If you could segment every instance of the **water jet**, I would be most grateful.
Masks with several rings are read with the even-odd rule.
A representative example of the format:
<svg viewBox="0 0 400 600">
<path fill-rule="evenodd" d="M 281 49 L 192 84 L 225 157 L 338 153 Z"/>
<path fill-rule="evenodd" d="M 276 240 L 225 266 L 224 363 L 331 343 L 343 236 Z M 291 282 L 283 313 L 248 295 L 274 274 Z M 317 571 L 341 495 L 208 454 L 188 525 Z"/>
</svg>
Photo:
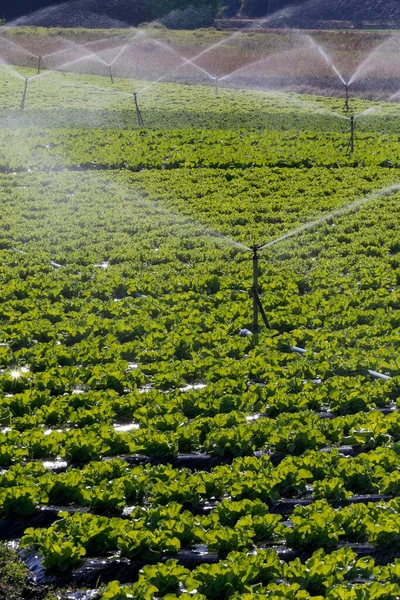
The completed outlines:
<svg viewBox="0 0 400 600">
<path fill-rule="evenodd" d="M 25 103 L 27 91 L 28 83 L 28 78 L 25 78 L 23 95 L 22 98 L 20 106 L 20 110 L 23 110 L 25 107 Z"/>
</svg>

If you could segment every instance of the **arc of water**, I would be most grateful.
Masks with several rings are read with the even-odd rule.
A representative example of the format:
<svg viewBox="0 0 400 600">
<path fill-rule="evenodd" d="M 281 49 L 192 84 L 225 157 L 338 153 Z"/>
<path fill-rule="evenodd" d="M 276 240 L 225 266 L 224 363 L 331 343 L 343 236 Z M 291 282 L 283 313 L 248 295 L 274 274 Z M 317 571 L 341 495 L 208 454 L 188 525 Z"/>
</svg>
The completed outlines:
<svg viewBox="0 0 400 600">
<path fill-rule="evenodd" d="M 103 38 L 96 40 L 91 40 L 80 45 L 85 48 L 86 48 L 95 44 L 97 44 L 103 42 L 110 41 L 110 39 L 108 38 Z"/>
<path fill-rule="evenodd" d="M 263 245 L 258 249 L 261 250 L 267 248 L 296 235 L 299 233 L 317 226 L 326 221 L 327 219 L 340 216 L 345 213 L 354 209 L 357 209 L 366 204 L 382 196 L 389 195 L 400 191 L 400 184 L 395 184 L 393 185 L 358 199 L 326 215 L 324 215 L 314 220 L 304 224 L 282 236 Z"/>
<path fill-rule="evenodd" d="M 24 80 L 25 80 L 25 77 L 24 77 L 17 71 L 9 65 L 5 63 L 1 62 L 0 63 L 0 68 L 3 67 L 13 76 L 19 79 Z"/>
<path fill-rule="evenodd" d="M 97 60 L 108 67 L 107 63 L 101 59 L 94 53 L 90 53 L 87 55 L 67 62 L 57 67 L 57 70 L 60 70 L 70 66 L 87 59 L 90 58 Z M 56 72 L 54 69 L 50 69 L 30 77 L 28 81 L 33 80 Z"/>
<path fill-rule="evenodd" d="M 73 49 L 73 46 L 72 46 L 68 48 L 65 48 L 49 53 L 46 54 L 41 57 L 42 59 L 47 58 L 51 56 L 57 55 L 62 53 Z"/>
<path fill-rule="evenodd" d="M 194 61 L 198 59 L 207 53 L 211 51 L 220 46 L 225 44 L 232 39 L 242 36 L 242 31 L 238 31 L 224 39 L 212 45 L 212 46 L 205 49 L 195 56 L 189 60 Z"/>
<path fill-rule="evenodd" d="M 83 82 L 82 85 L 86 89 L 92 89 L 98 91 L 106 92 L 108 93 L 112 93 L 130 98 L 134 98 L 135 94 L 136 93 L 126 92 L 117 88 L 105 87 L 94 84 L 85 82 Z"/>
<path fill-rule="evenodd" d="M 123 46 L 116 56 L 112 61 L 109 66 L 113 66 L 116 61 L 120 58 L 127 48 L 128 46 L 128 44 L 127 44 Z"/>
<path fill-rule="evenodd" d="M 206 227 L 207 232 L 213 237 L 220 239 L 221 239 L 227 242 L 231 245 L 246 251 L 252 252 L 251 248 L 247 247 L 247 246 L 220 233 L 213 231 L 212 231 L 207 228 Z"/>
<path fill-rule="evenodd" d="M 196 226 L 196 230 L 203 235 L 210 238 L 214 238 L 222 242 L 246 251 L 251 251 L 251 249 L 243 244 L 219 232 L 212 229 L 205 224 L 188 215 L 179 212 L 175 212 L 169 208 L 164 206 L 148 197 L 139 196 L 141 197 L 135 200 L 135 205 L 148 210 L 149 208 L 155 210 L 163 224 L 183 226 L 192 225 Z M 118 193 L 122 190 L 126 193 L 127 197 L 131 197 L 131 190 L 129 184 L 122 183 L 111 176 L 104 177 L 100 172 L 91 171 L 91 177 L 99 181 L 106 179 L 110 184 L 109 189 L 114 190 Z"/>
<path fill-rule="evenodd" d="M 187 64 L 191 65 L 208 76 L 211 80 L 216 80 L 217 78 L 200 66 L 194 63 L 193 60 L 183 56 L 173 48 L 166 44 L 152 38 L 152 42 L 169 52 L 173 54 L 181 60 L 182 64 L 177 66 L 176 70 Z"/>
<path fill-rule="evenodd" d="M 377 55 L 381 49 L 390 44 L 394 40 L 392 39 L 398 38 L 398 34 L 393 34 L 388 39 L 384 41 L 380 44 L 363 60 L 354 73 L 347 84 L 350 85 L 355 82 L 354 81 L 358 79 L 364 70 L 368 71 L 368 67 L 374 60 Z"/>
<path fill-rule="evenodd" d="M 355 120 L 363 116 L 366 116 L 373 113 L 381 111 L 381 107 L 379 106 L 373 106 L 375 107 L 368 108 L 354 116 Z M 400 96 L 400 90 L 390 96 L 387 100 L 387 102 L 390 102 L 394 100 L 398 97 Z"/>
<path fill-rule="evenodd" d="M 380 109 L 380 107 L 371 107 L 355 115 L 354 114 L 354 119 L 357 119 L 379 111 Z"/>
<path fill-rule="evenodd" d="M 12 41 L 7 38 L 3 37 L 5 36 L 0 36 L 2 40 L 11 45 L 15 47 L 19 50 L 38 59 L 40 57 L 39 56 Z"/>
<path fill-rule="evenodd" d="M 174 75 L 183 67 L 189 64 L 205 74 L 210 80 L 214 81 L 218 81 L 217 77 L 211 74 L 200 66 L 196 64 L 190 59 L 186 59 L 177 53 L 177 55 L 181 58 L 183 62 L 179 65 L 171 72 L 167 73 L 145 87 L 140 89 L 137 93 L 143 93 L 151 88 L 158 83 L 166 79 L 172 75 Z"/>
<path fill-rule="evenodd" d="M 314 40 L 312 36 L 308 34 L 307 37 L 311 43 L 311 47 L 316 50 L 322 57 L 328 66 L 332 69 L 339 79 L 344 85 L 348 85 L 338 68 L 336 66 L 332 58 L 328 54 L 324 48 Z"/>
<path fill-rule="evenodd" d="M 312 103 L 312 102 L 301 99 L 298 97 L 291 97 L 283 92 L 275 90 L 269 94 L 272 95 L 272 93 L 277 96 L 281 99 L 283 98 L 285 102 L 296 107 L 303 108 L 309 110 L 313 110 L 320 113 L 333 116 L 340 119 L 350 121 L 351 117 L 344 115 L 329 109 L 323 106 L 317 105 Z"/>
<path fill-rule="evenodd" d="M 226 43 L 233 38 L 238 37 L 242 35 L 242 31 L 236 32 L 235 33 L 205 49 L 195 56 L 190 59 L 184 59 L 184 62 L 177 68 L 181 68 L 188 64 L 202 69 L 200 66 L 195 64 L 195 61 L 207 53 L 220 46 Z M 210 77 L 212 77 L 214 81 L 218 79 L 216 77 L 204 71 Z M 148 86 L 144 89 L 146 90 L 153 86 Z M 161 80 L 157 80 L 154 84 L 159 82 Z M 167 76 L 162 77 L 166 78 Z M 140 90 L 143 91 L 145 90 Z"/>
<path fill-rule="evenodd" d="M 264 63 L 278 56 L 282 58 L 282 51 L 278 51 L 271 54 L 262 56 L 261 58 L 257 60 L 242 66 L 227 74 L 219 78 L 218 81 L 222 81 L 231 77 L 242 71 L 256 66 L 256 65 Z M 289 57 L 293 56 L 294 50 L 292 47 L 285 52 Z"/>
</svg>

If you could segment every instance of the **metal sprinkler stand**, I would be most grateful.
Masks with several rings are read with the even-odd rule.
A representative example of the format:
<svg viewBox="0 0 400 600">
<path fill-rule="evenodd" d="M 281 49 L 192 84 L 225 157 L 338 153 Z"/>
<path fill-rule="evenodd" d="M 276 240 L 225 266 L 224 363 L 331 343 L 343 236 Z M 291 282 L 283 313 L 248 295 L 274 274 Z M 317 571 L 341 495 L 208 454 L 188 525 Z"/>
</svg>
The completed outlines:
<svg viewBox="0 0 400 600">
<path fill-rule="evenodd" d="M 355 120 L 355 116 L 351 114 L 350 121 L 350 137 L 348 145 L 348 151 L 349 155 L 353 154 L 354 153 L 355 145 L 355 124 L 356 126 Z"/>
<path fill-rule="evenodd" d="M 270 326 L 265 312 L 259 295 L 258 272 L 259 255 L 260 245 L 252 245 L 251 249 L 253 253 L 253 283 L 252 288 L 250 294 L 253 300 L 253 335 L 254 333 L 256 344 L 259 331 L 259 314 L 261 314 L 262 319 L 265 325 L 269 330 Z"/>
<path fill-rule="evenodd" d="M 348 111 L 349 111 L 349 94 L 348 83 L 346 83 L 345 86 L 345 95 L 346 93 L 345 100 L 345 110 Z"/>
<path fill-rule="evenodd" d="M 112 71 L 112 66 L 110 65 L 108 65 L 110 81 L 111 81 L 111 84 L 114 84 L 114 81 Z"/>
<path fill-rule="evenodd" d="M 20 106 L 20 110 L 23 110 L 25 107 L 25 103 L 27 91 L 28 84 L 28 80 L 26 77 L 25 81 L 23 94 L 22 99 Z"/>
<path fill-rule="evenodd" d="M 139 126 L 145 126 L 144 123 L 139 107 L 138 102 L 137 96 L 137 92 L 133 92 L 135 93 L 133 94 L 135 103 L 137 117 Z"/>
<path fill-rule="evenodd" d="M 39 75 L 41 71 L 41 63 L 42 57 L 40 56 L 38 56 L 38 61 L 37 74 Z"/>
</svg>

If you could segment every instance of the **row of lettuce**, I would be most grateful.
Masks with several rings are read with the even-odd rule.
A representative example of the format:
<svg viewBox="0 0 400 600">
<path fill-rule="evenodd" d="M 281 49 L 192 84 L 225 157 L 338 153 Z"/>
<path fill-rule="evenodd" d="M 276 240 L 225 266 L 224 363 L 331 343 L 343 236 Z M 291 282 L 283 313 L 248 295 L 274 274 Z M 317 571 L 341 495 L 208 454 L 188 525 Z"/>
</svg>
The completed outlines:
<svg viewBox="0 0 400 600">
<path fill-rule="evenodd" d="M 122 459 L 92 462 L 80 468 L 68 468 L 65 472 L 53 473 L 40 462 L 14 465 L 0 475 L 0 514 L 3 519 L 18 516 L 31 516 L 42 505 L 81 507 L 111 515 L 120 515 L 134 505 L 151 506 L 163 505 L 178 501 L 191 510 L 211 510 L 216 503 L 220 503 L 217 509 L 234 513 L 248 501 L 264 502 L 275 511 L 287 510 L 281 499 L 305 499 L 310 503 L 323 498 L 334 506 L 362 500 L 365 495 L 377 494 L 387 498 L 398 496 L 400 487 L 399 464 L 399 446 L 391 447 L 381 447 L 351 458 L 342 456 L 335 448 L 328 452 L 308 451 L 300 456 L 287 456 L 275 467 L 268 456 L 235 458 L 231 464 L 216 466 L 208 471 L 183 468 L 175 468 L 170 465 L 130 465 Z"/>
<path fill-rule="evenodd" d="M 271 419 L 283 413 L 315 412 L 325 418 L 336 418 L 342 415 L 350 415 L 377 409 L 384 414 L 396 411 L 398 404 L 399 377 L 393 377 L 389 380 L 373 380 L 364 365 L 365 375 L 358 375 L 356 370 L 345 375 L 346 370 L 342 368 L 343 375 L 336 374 L 340 370 L 333 361 L 299 358 L 288 353 L 274 351 L 281 364 L 272 362 L 273 352 L 271 348 L 269 377 L 265 372 L 266 366 L 254 352 L 247 362 L 249 377 L 240 383 L 235 381 L 233 368 L 226 370 L 227 380 L 218 382 L 219 370 L 211 380 L 209 374 L 198 372 L 203 383 L 178 387 L 182 381 L 177 373 L 174 379 L 163 370 L 154 374 L 151 382 L 160 389 L 145 388 L 153 369 L 152 363 L 131 371 L 128 361 L 103 362 L 95 368 L 88 367 L 89 375 L 81 373 L 79 389 L 75 380 L 71 386 L 71 369 L 51 367 L 36 374 L 25 371 L 6 370 L 1 380 L 4 397 L 0 422 L 3 428 L 12 427 L 15 432 L 28 432 L 32 430 L 66 428 L 70 430 L 90 425 L 129 426 L 133 429 L 163 430 L 159 420 L 166 420 L 165 430 L 174 431 L 183 426 L 191 428 L 194 445 L 204 443 L 206 427 L 210 430 L 220 426 L 228 427 L 258 418 Z M 284 380 L 285 370 L 292 373 L 291 383 Z M 222 416 L 234 412 L 229 422 Z M 203 419 L 198 426 L 195 419 Z"/>
<path fill-rule="evenodd" d="M 102 595 L 103 600 L 151 600 L 157 597 L 186 600 L 228 599 L 235 600 L 265 600 L 269 599 L 304 600 L 321 600 L 325 598 L 332 600 L 396 600 L 400 591 L 399 580 L 399 560 L 385 567 L 376 566 L 372 558 L 359 558 L 350 548 L 342 548 L 327 555 L 322 549 L 317 551 L 304 563 L 297 559 L 286 564 L 280 560 L 274 550 L 261 550 L 250 554 L 235 552 L 230 553 L 228 557 L 216 564 L 199 566 L 191 572 L 172 559 L 163 564 L 145 566 L 141 572 L 137 583 L 129 586 L 120 586 L 117 581 L 110 583 Z M 358 580 L 364 583 L 353 583 Z"/>
<path fill-rule="evenodd" d="M 198 417 L 190 421 L 180 414 L 169 414 L 156 418 L 152 426 L 126 431 L 112 425 L 103 424 L 83 426 L 79 428 L 52 429 L 34 428 L 21 432 L 7 427 L 0 435 L 0 465 L 7 466 L 19 461 L 64 459 L 72 463 L 83 463 L 104 457 L 138 454 L 153 458 L 171 459 L 181 453 L 202 453 L 223 458 L 253 455 L 255 450 L 277 454 L 298 454 L 310 450 L 323 449 L 329 446 L 349 446 L 363 450 L 398 444 L 400 440 L 400 415 L 397 411 L 387 415 L 374 411 L 330 419 L 322 418 L 309 410 L 293 415 L 286 413 L 278 416 L 274 419 L 254 419 L 236 411 L 214 417 Z"/>
<path fill-rule="evenodd" d="M 400 148 L 398 135 L 391 133 L 375 135 L 376 146 L 371 152 L 371 133 L 360 131 L 357 135 L 354 152 L 350 155 L 348 145 L 349 133 L 344 126 L 342 131 L 335 134 L 323 131 L 277 132 L 268 130 L 261 132 L 248 131 L 184 129 L 162 131 L 110 129 L 106 131 L 97 129 L 87 130 L 69 128 L 39 131 L 35 128 L 27 128 L 17 138 L 9 128 L 1 130 L 0 138 L 2 143 L 0 158 L 0 166 L 3 171 L 25 170 L 29 168 L 59 170 L 74 168 L 96 170 L 118 170 L 127 169 L 137 173 L 145 169 L 168 170 L 187 168 L 234 170 L 265 167 L 298 168 L 324 167 L 329 168 L 352 167 L 375 167 L 398 168 L 400 163 Z M 248 174 L 244 174 L 244 180 L 248 180 Z"/>
<path fill-rule="evenodd" d="M 357 544 L 367 544 L 367 552 L 385 553 L 390 562 L 399 550 L 399 499 L 387 502 L 359 504 L 334 509 L 326 500 L 319 500 L 309 506 L 297 506 L 288 520 L 284 522 L 282 516 L 269 513 L 267 507 L 259 501 L 223 502 L 208 515 L 196 516 L 176 503 L 148 508 L 144 507 L 134 507 L 128 518 L 98 516 L 86 512 L 59 513 L 59 519 L 51 527 L 40 529 L 27 528 L 21 541 L 21 547 L 37 548 L 43 558 L 43 566 L 47 571 L 60 574 L 80 565 L 84 557 L 117 557 L 156 563 L 164 557 L 175 556 L 183 549 L 196 550 L 196 546 L 203 552 L 215 553 L 222 557 L 233 551 L 253 551 L 257 548 L 272 545 L 296 551 L 334 550 L 344 543 L 358 550 Z"/>
<path fill-rule="evenodd" d="M 48 72 L 29 80 L 24 110 L 19 110 L 24 89 L 24 78 L 33 76 L 38 73 L 28 69 L 18 69 L 20 77 L 3 66 L 0 70 L 1 91 L 0 96 L 0 113 L 6 120 L 6 126 L 19 128 L 31 126 L 48 129 L 63 127 L 143 129 L 136 112 L 134 97 L 136 91 L 145 128 L 170 130 L 176 128 L 275 130 L 301 130 L 342 132 L 349 129 L 349 120 L 341 118 L 350 115 L 344 108 L 344 98 L 324 98 L 314 95 L 266 92 L 246 89 L 221 88 L 217 96 L 215 85 L 188 85 L 183 81 L 168 82 L 140 81 L 117 78 L 112 86 L 107 72 L 107 77 L 69 73 Z M 351 110 L 355 114 L 366 113 L 356 121 L 360 129 L 375 132 L 397 132 L 399 115 L 397 102 L 374 102 L 352 99 Z"/>
</svg>

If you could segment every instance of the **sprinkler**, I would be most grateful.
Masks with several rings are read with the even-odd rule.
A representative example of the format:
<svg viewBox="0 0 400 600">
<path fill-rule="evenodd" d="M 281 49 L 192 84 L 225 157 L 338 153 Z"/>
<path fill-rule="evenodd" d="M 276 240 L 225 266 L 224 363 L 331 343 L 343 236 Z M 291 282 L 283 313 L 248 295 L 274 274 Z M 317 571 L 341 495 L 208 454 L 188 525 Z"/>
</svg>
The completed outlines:
<svg viewBox="0 0 400 600">
<path fill-rule="evenodd" d="M 355 124 L 356 126 L 355 120 L 355 116 L 351 114 L 350 121 L 350 137 L 348 145 L 348 154 L 350 155 L 354 153 L 355 145 Z"/>
<path fill-rule="evenodd" d="M 289 46 L 292 47 L 293 47 L 293 38 L 292 40 L 293 34 L 293 26 L 289 26 Z"/>
<path fill-rule="evenodd" d="M 253 284 L 252 288 L 253 306 L 253 332 L 256 334 L 258 331 L 259 326 L 258 313 L 258 306 L 257 299 L 259 291 L 258 278 L 258 272 L 259 254 L 258 256 L 259 246 L 254 244 L 251 248 L 253 255 Z"/>
<path fill-rule="evenodd" d="M 258 272 L 259 256 L 260 245 L 252 245 L 251 249 L 253 253 L 253 283 L 250 294 L 253 300 L 253 332 L 255 341 L 257 344 L 257 338 L 259 331 L 259 314 L 261 314 L 262 319 L 266 327 L 270 328 L 259 294 Z"/>
<path fill-rule="evenodd" d="M 133 92 L 135 93 L 133 94 L 135 103 L 137 117 L 139 126 L 145 127 L 144 123 L 139 107 L 137 96 L 138 95 L 137 92 Z"/>
<path fill-rule="evenodd" d="M 41 63 L 42 57 L 40 56 L 38 56 L 38 61 L 37 74 L 39 75 L 41 71 Z"/>
<path fill-rule="evenodd" d="M 347 83 L 345 83 L 345 110 L 348 111 L 349 111 L 349 84 Z"/>
<path fill-rule="evenodd" d="M 110 65 L 112 64 L 108 65 L 109 73 L 111 84 L 114 84 L 114 81 L 112 71 L 112 65 Z"/>
<path fill-rule="evenodd" d="M 25 81 L 23 94 L 22 99 L 20 106 L 20 110 L 23 110 L 25 107 L 25 103 L 27 91 L 28 84 L 28 80 L 26 77 Z"/>
</svg>

